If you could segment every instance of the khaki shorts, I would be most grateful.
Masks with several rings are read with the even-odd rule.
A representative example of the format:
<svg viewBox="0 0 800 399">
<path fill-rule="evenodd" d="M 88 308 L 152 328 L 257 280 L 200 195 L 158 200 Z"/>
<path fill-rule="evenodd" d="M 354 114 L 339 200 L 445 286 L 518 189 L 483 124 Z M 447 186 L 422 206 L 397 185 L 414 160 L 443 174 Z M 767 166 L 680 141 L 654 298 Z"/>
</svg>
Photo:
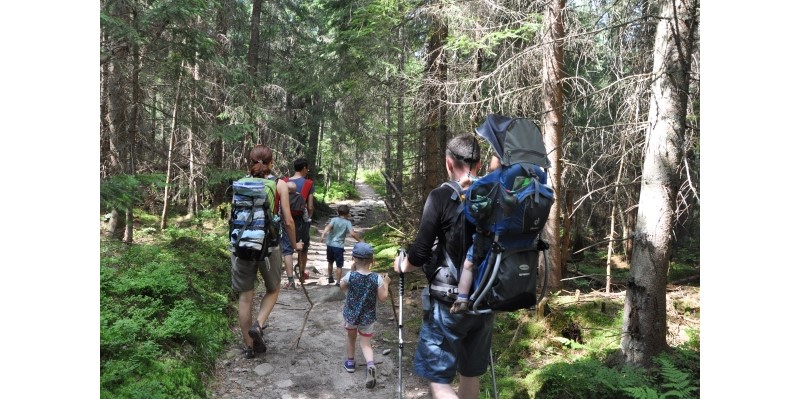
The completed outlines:
<svg viewBox="0 0 800 399">
<path fill-rule="evenodd" d="M 263 261 L 249 261 L 240 259 L 231 254 L 232 270 L 232 285 L 233 291 L 238 293 L 254 290 L 257 273 L 260 273 L 265 284 L 267 292 L 272 292 L 280 288 L 281 276 L 281 252 L 279 248 L 275 247 L 268 258 Z"/>
</svg>

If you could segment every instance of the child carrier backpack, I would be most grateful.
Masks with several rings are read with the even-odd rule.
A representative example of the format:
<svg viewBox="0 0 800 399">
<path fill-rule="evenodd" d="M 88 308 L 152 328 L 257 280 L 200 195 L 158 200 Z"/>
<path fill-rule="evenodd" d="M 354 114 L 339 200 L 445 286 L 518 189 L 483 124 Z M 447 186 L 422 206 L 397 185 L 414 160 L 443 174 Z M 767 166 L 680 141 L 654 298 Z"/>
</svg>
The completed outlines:
<svg viewBox="0 0 800 399">
<path fill-rule="evenodd" d="M 296 190 L 296 192 L 289 195 L 289 202 L 291 214 L 294 218 L 303 216 L 306 209 L 308 196 L 312 187 L 313 181 L 309 179 L 305 179 L 303 187 Z M 287 176 L 282 179 L 288 183 L 290 180 Z"/>
<path fill-rule="evenodd" d="M 281 232 L 279 220 L 273 212 L 273 204 L 275 200 L 277 187 L 276 180 L 245 177 L 232 183 L 233 195 L 231 215 L 229 222 L 229 234 L 231 250 L 238 258 L 251 261 L 264 259 L 269 256 L 271 248 L 278 246 Z"/>
<path fill-rule="evenodd" d="M 512 118 L 491 114 L 475 132 L 488 141 L 501 161 L 500 167 L 475 181 L 466 191 L 464 211 L 466 219 L 476 226 L 477 232 L 490 239 L 476 240 L 476 245 L 480 242 L 491 243 L 482 259 L 475 259 L 472 287 L 469 298 L 471 312 L 510 311 L 535 307 L 539 252 L 548 246 L 538 237 L 546 222 L 554 199 L 554 191 L 547 183 L 546 169 L 550 166 L 540 129 L 533 121 L 523 118 Z"/>
</svg>

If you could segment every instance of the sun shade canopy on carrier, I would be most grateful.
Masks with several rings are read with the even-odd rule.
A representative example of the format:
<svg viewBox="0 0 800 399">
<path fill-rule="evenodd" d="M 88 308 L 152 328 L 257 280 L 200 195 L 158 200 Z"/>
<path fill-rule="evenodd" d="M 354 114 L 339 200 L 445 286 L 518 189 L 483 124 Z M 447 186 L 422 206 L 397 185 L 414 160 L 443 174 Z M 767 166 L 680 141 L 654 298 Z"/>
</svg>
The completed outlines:
<svg viewBox="0 0 800 399">
<path fill-rule="evenodd" d="M 508 166 L 520 163 L 533 163 L 545 169 L 550 168 L 550 162 L 547 157 L 547 153 L 539 127 L 531 119 L 507 117 L 495 114 L 490 114 L 482 125 L 474 130 L 477 134 L 488 141 L 500 159 L 503 166 Z"/>
</svg>

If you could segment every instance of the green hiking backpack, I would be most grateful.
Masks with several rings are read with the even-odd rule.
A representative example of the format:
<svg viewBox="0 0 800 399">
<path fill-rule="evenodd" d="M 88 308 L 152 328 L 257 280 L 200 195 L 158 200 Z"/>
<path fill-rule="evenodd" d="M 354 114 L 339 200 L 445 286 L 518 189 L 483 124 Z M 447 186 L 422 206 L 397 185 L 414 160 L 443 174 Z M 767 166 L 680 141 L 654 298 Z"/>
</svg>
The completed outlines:
<svg viewBox="0 0 800 399">
<path fill-rule="evenodd" d="M 271 178 L 265 179 L 261 178 L 245 177 L 232 183 L 233 192 L 232 209 L 229 221 L 229 235 L 231 252 L 241 259 L 252 261 L 260 261 L 269 256 L 272 248 L 277 246 L 281 237 L 280 218 L 273 213 L 277 188 L 276 179 Z"/>
</svg>

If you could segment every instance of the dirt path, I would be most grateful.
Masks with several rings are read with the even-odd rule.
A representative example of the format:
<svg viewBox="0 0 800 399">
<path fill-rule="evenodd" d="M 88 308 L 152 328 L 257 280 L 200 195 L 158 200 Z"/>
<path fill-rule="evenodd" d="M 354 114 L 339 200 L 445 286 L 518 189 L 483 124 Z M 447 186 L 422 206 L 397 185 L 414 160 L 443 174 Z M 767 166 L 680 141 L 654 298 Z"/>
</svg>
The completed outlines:
<svg viewBox="0 0 800 399">
<path fill-rule="evenodd" d="M 310 305 L 302 289 L 281 291 L 276 305 L 268 320 L 266 330 L 267 354 L 259 354 L 253 359 L 245 359 L 242 353 L 240 340 L 231 346 L 217 362 L 211 397 L 221 399 L 279 398 L 284 399 L 329 398 L 353 398 L 357 399 L 398 398 L 398 331 L 390 301 L 379 303 L 377 323 L 373 340 L 374 359 L 378 373 L 376 386 L 372 390 L 365 387 L 365 361 L 357 344 L 355 373 L 348 373 L 343 367 L 346 337 L 341 313 L 344 296 L 338 287 L 327 284 L 327 262 L 325 258 L 325 245 L 318 236 L 329 218 L 321 218 L 313 227 L 307 267 L 311 276 L 306 282 L 307 293 L 314 305 Z M 348 201 L 354 226 L 357 231 L 367 230 L 385 217 L 385 209 L 380 199 L 367 185 L 357 184 L 362 200 L 357 202 Z M 410 331 L 406 324 L 403 330 L 404 345 L 403 352 L 403 398 L 429 397 L 427 383 L 411 374 L 411 359 L 416 346 L 416 331 Z M 404 298 L 403 319 L 419 318 L 413 303 L 415 298 Z M 263 283 L 258 283 L 256 291 L 255 305 L 265 293 Z M 398 306 L 397 283 L 395 278 L 390 289 Z M 348 237 L 345 250 L 349 254 L 355 241 Z M 236 337 L 242 336 L 237 324 L 230 326 Z M 352 262 L 345 256 L 344 273 L 349 270 Z M 308 308 L 308 320 L 301 334 L 301 330 Z"/>
</svg>

